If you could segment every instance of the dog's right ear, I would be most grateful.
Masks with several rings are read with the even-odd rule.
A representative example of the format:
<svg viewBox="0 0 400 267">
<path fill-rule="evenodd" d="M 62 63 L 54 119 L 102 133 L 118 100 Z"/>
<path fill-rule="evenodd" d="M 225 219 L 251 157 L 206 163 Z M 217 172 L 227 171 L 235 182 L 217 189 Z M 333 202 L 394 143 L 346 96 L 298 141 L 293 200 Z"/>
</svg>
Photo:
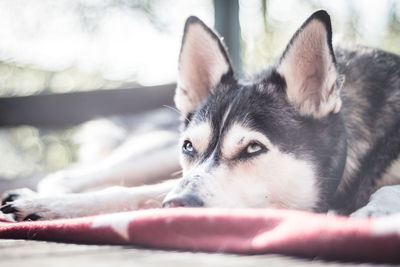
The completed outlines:
<svg viewBox="0 0 400 267">
<path fill-rule="evenodd" d="M 183 114 L 184 116 L 196 110 L 221 81 L 224 77 L 233 76 L 233 72 L 227 52 L 222 42 L 216 33 L 209 28 L 197 17 L 191 16 L 186 21 L 179 59 L 178 76 L 178 83 L 174 100 L 177 107 Z"/>
</svg>

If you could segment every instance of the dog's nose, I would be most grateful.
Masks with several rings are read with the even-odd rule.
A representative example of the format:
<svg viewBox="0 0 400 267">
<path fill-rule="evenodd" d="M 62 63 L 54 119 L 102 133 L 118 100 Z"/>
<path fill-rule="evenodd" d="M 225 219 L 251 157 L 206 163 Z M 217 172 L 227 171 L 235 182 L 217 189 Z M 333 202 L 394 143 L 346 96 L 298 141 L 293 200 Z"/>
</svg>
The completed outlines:
<svg viewBox="0 0 400 267">
<path fill-rule="evenodd" d="M 162 207 L 165 208 L 184 207 L 200 207 L 204 206 L 204 202 L 196 196 L 192 195 L 183 195 L 181 196 L 174 196 L 170 198 L 166 198 L 163 202 Z"/>
</svg>

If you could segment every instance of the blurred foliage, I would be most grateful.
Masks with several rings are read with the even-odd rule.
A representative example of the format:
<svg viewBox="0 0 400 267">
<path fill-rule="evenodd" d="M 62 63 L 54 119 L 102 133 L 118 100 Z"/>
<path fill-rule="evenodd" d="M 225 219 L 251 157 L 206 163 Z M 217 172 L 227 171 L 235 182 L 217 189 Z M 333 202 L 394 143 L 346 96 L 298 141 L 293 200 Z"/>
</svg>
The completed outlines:
<svg viewBox="0 0 400 267">
<path fill-rule="evenodd" d="M 249 73 L 253 73 L 258 71 L 280 57 L 292 35 L 308 16 L 317 9 L 326 9 L 332 18 L 334 43 L 352 44 L 356 43 L 379 48 L 395 53 L 400 54 L 400 34 L 399 30 L 400 18 L 400 1 L 396 0 L 375 1 L 371 0 L 362 1 L 356 0 L 349 1 L 343 0 L 330 1 L 318 0 L 305 1 L 301 0 L 289 0 L 285 1 L 275 0 L 240 0 L 240 18 L 242 41 L 242 55 L 243 69 Z"/>
<path fill-rule="evenodd" d="M 21 126 L 19 127 L 8 128 L 0 130 L 0 152 L 2 156 L 0 162 L 0 169 L 1 177 L 6 178 L 12 178 L 20 176 L 27 176 L 37 172 L 44 173 L 57 170 L 65 167 L 76 160 L 76 153 L 77 147 L 72 140 L 75 132 L 76 128 L 72 128 L 67 130 L 54 130 L 40 129 L 28 126 Z"/>
<path fill-rule="evenodd" d="M 0 69 L 0 96 L 17 96 L 48 93 L 60 93 L 73 91 L 94 90 L 105 88 L 111 89 L 116 88 L 125 83 L 151 85 L 174 82 L 176 75 L 176 66 L 183 23 L 187 16 L 193 13 L 203 17 L 209 24 L 213 12 L 211 0 L 202 1 L 190 0 L 154 0 L 150 1 L 138 0 L 60 0 L 56 1 L 48 0 L 37 1 L 19 0 L 5 2 L 0 1 Z"/>
<path fill-rule="evenodd" d="M 4 62 L 0 62 L 0 91 L 2 97 L 23 96 L 38 94 L 61 93 L 65 93 L 75 91 L 85 91 L 103 89 L 119 88 L 124 83 L 121 81 L 108 80 L 97 74 L 89 73 L 84 72 L 72 67 L 61 71 L 50 71 L 27 66 L 20 66 Z"/>
<path fill-rule="evenodd" d="M 382 48 L 395 53 L 400 54 L 400 13 L 398 10 L 400 9 L 400 1 L 397 1 L 397 6 L 393 5 L 393 7 L 390 12 L 389 17 L 389 30 L 386 35 L 384 39 L 382 41 Z M 396 8 L 397 10 L 398 12 L 396 12 Z"/>
</svg>

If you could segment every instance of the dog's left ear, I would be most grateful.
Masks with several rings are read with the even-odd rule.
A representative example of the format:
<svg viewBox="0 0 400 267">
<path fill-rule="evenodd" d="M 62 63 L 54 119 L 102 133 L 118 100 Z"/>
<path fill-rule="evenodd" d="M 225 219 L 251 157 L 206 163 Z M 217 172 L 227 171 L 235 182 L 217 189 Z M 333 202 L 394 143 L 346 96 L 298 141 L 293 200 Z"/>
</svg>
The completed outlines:
<svg viewBox="0 0 400 267">
<path fill-rule="evenodd" d="M 310 116 L 317 118 L 321 118 L 332 112 L 336 113 L 340 111 L 341 101 L 339 94 L 339 90 L 334 53 L 332 47 L 332 34 L 330 18 L 326 11 L 320 10 L 311 15 L 292 38 L 282 57 L 278 66 L 277 70 L 284 78 L 286 82 L 286 94 L 289 101 L 298 111 L 301 115 Z"/>
<path fill-rule="evenodd" d="M 181 49 L 179 58 L 178 83 L 174 100 L 177 107 L 185 116 L 189 113 L 197 109 L 221 81 L 224 77 L 233 76 L 233 72 L 228 55 L 220 38 L 197 17 L 192 16 L 187 19 L 185 26 Z"/>
</svg>

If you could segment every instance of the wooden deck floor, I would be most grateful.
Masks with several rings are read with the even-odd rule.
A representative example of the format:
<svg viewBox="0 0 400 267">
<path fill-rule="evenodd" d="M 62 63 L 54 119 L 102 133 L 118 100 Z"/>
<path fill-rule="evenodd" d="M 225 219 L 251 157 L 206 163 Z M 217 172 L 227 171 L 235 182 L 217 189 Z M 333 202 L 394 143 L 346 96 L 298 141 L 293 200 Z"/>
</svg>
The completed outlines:
<svg viewBox="0 0 400 267">
<path fill-rule="evenodd" d="M 229 254 L 181 252 L 145 249 L 126 246 L 109 246 L 83 245 L 59 243 L 35 241 L 15 240 L 0 240 L 0 266 L 9 266 L 16 267 L 20 266 L 61 267 L 72 267 L 89 266 L 100 267 L 104 266 L 111 267 L 138 266 L 142 267 L 153 266 L 173 267 L 188 266 L 192 267 L 205 266 L 236 266 L 240 267 L 271 266 L 344 266 L 390 266 L 386 265 L 358 264 L 327 262 L 320 260 L 316 260 L 302 259 L 278 255 L 245 256 Z"/>
</svg>

